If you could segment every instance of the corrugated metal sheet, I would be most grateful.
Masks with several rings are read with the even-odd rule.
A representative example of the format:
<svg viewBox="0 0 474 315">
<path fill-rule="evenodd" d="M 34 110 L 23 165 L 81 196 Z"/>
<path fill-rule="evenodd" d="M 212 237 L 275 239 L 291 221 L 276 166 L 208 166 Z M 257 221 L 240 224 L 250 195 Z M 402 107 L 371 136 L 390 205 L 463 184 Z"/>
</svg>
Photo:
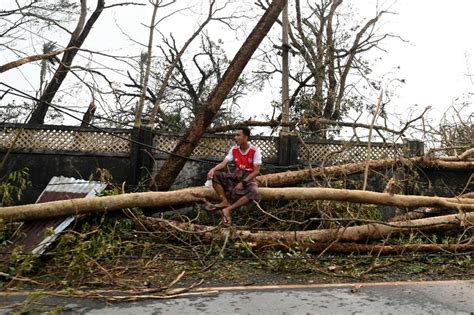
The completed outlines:
<svg viewBox="0 0 474 315">
<path fill-rule="evenodd" d="M 66 218 L 56 218 L 27 222 L 21 225 L 12 237 L 12 249 L 18 246 L 22 246 L 24 253 L 42 254 L 49 245 L 56 240 L 60 233 L 66 229 L 74 220 L 74 215 Z M 36 203 L 88 197 L 92 197 L 103 191 L 107 185 L 101 182 L 89 181 L 79 179 L 64 177 L 53 177 L 48 184 L 39 197 Z M 52 235 L 46 235 L 46 230 L 51 228 L 53 229 Z"/>
</svg>

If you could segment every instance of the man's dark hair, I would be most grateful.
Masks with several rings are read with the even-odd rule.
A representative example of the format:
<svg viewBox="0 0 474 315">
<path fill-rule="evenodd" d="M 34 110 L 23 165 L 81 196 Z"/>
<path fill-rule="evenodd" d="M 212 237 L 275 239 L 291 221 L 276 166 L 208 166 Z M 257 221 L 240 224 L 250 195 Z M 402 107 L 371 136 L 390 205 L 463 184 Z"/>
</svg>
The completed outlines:
<svg viewBox="0 0 474 315">
<path fill-rule="evenodd" d="M 243 134 L 247 136 L 250 140 L 250 137 L 251 133 L 250 128 L 247 127 L 247 126 L 243 126 L 236 129 L 238 130 L 242 130 Z"/>
</svg>

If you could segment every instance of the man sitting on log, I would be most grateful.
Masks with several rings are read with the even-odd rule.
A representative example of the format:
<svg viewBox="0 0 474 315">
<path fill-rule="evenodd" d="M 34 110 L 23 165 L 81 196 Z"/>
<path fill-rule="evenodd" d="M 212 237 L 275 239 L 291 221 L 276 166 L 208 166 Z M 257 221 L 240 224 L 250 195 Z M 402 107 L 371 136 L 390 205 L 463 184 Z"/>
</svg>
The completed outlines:
<svg viewBox="0 0 474 315">
<path fill-rule="evenodd" d="M 255 179 L 259 173 L 262 162 L 262 157 L 259 149 L 249 143 L 250 131 L 249 127 L 242 127 L 237 129 L 234 137 L 236 145 L 231 148 L 224 160 L 209 171 L 207 178 L 211 180 L 213 187 L 218 195 L 221 199 L 220 203 L 213 205 L 208 203 L 205 209 L 209 211 L 221 211 L 223 226 L 230 226 L 231 222 L 231 214 L 233 210 L 240 207 L 257 198 L 257 184 Z M 235 169 L 233 173 L 223 172 L 218 172 L 225 168 L 233 160 L 235 164 Z"/>
</svg>

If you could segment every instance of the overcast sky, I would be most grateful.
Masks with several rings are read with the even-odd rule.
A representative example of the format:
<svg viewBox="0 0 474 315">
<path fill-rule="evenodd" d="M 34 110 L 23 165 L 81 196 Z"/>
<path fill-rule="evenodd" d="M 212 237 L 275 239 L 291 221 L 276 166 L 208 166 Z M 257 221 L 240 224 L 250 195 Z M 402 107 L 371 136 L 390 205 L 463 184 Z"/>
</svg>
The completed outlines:
<svg viewBox="0 0 474 315">
<path fill-rule="evenodd" d="M 469 76 L 469 68 L 473 71 L 474 59 L 474 38 L 471 33 L 474 28 L 474 20 L 472 16 L 474 9 L 474 1 L 464 0 L 443 1 L 439 0 L 418 0 L 414 1 L 400 0 L 393 7 L 398 14 L 397 16 L 392 16 L 386 26 L 393 32 L 399 34 L 411 43 L 407 44 L 395 42 L 387 47 L 388 52 L 380 62 L 381 72 L 386 71 L 393 67 L 400 66 L 399 77 L 406 79 L 406 84 L 400 87 L 397 91 L 399 98 L 393 102 L 396 108 L 403 109 L 412 104 L 419 104 L 420 106 L 431 105 L 436 112 L 440 113 L 458 97 L 467 92 L 474 92 L 474 84 Z"/>
<path fill-rule="evenodd" d="M 345 0 L 358 9 L 360 16 L 373 17 L 377 6 L 388 7 L 397 15 L 386 15 L 382 21 L 381 31 L 390 32 L 401 36 L 406 42 L 395 39 L 388 40 L 383 46 L 387 53 L 380 51 L 372 53 L 374 73 L 371 77 L 383 76 L 394 79 L 405 79 L 405 85 L 396 81 L 390 82 L 389 87 L 395 94 L 387 109 L 406 117 L 415 104 L 419 106 L 418 112 L 428 105 L 433 106 L 432 117 L 438 117 L 458 97 L 468 92 L 474 92 L 473 78 L 469 78 L 469 69 L 474 72 L 474 39 L 471 34 L 474 27 L 474 0 L 455 0 L 451 1 L 433 0 L 365 1 Z M 127 53 L 138 54 L 143 48 L 133 44 L 119 31 L 115 24 L 115 19 L 119 21 L 122 29 L 138 41 L 145 43 L 148 37 L 147 30 L 141 23 L 148 23 L 152 12 L 149 6 L 145 8 L 121 8 L 105 12 L 83 47 L 119 54 Z M 263 91 L 254 93 L 240 103 L 244 115 L 262 114 L 271 114 L 270 100 L 279 98 L 280 82 L 276 79 L 271 85 Z M 215 24 L 207 30 L 212 34 L 221 34 L 231 58 L 256 21 L 248 21 L 247 27 L 240 29 L 238 35 L 232 35 L 221 25 Z M 12 70 L 2 75 L 1 80 L 26 90 L 31 89 L 25 81 L 25 75 L 34 86 L 37 80 L 38 65 L 22 66 L 22 71 Z M 179 41 L 187 38 L 196 25 L 188 13 L 167 21 L 160 29 L 165 33 L 173 31 Z M 13 56 L 2 50 L 0 62 L 4 63 L 12 60 Z M 21 44 L 30 49 L 34 42 L 42 39 L 33 34 L 30 41 Z M 67 42 L 67 37 L 57 37 L 58 44 L 65 46 Z M 14 0 L 1 0 L 0 6 L 14 4 Z M 83 100 L 78 99 L 78 103 L 88 104 L 87 95 Z M 89 1 L 91 9 L 95 5 L 94 1 Z M 279 26 L 274 26 L 274 32 L 279 32 Z M 115 1 L 107 0 L 108 4 Z"/>
</svg>

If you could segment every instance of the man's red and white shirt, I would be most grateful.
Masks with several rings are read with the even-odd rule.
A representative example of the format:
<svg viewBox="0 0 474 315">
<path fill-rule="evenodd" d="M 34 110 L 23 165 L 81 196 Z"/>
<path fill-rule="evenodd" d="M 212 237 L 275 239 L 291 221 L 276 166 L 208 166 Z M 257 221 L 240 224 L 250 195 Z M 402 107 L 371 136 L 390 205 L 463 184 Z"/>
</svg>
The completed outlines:
<svg viewBox="0 0 474 315">
<path fill-rule="evenodd" d="M 249 143 L 249 146 L 245 152 L 242 151 L 238 145 L 233 146 L 229 151 L 225 158 L 226 160 L 230 162 L 234 161 L 237 168 L 250 172 L 251 172 L 255 169 L 255 165 L 262 165 L 262 158 L 261 151 L 253 145 Z"/>
</svg>

